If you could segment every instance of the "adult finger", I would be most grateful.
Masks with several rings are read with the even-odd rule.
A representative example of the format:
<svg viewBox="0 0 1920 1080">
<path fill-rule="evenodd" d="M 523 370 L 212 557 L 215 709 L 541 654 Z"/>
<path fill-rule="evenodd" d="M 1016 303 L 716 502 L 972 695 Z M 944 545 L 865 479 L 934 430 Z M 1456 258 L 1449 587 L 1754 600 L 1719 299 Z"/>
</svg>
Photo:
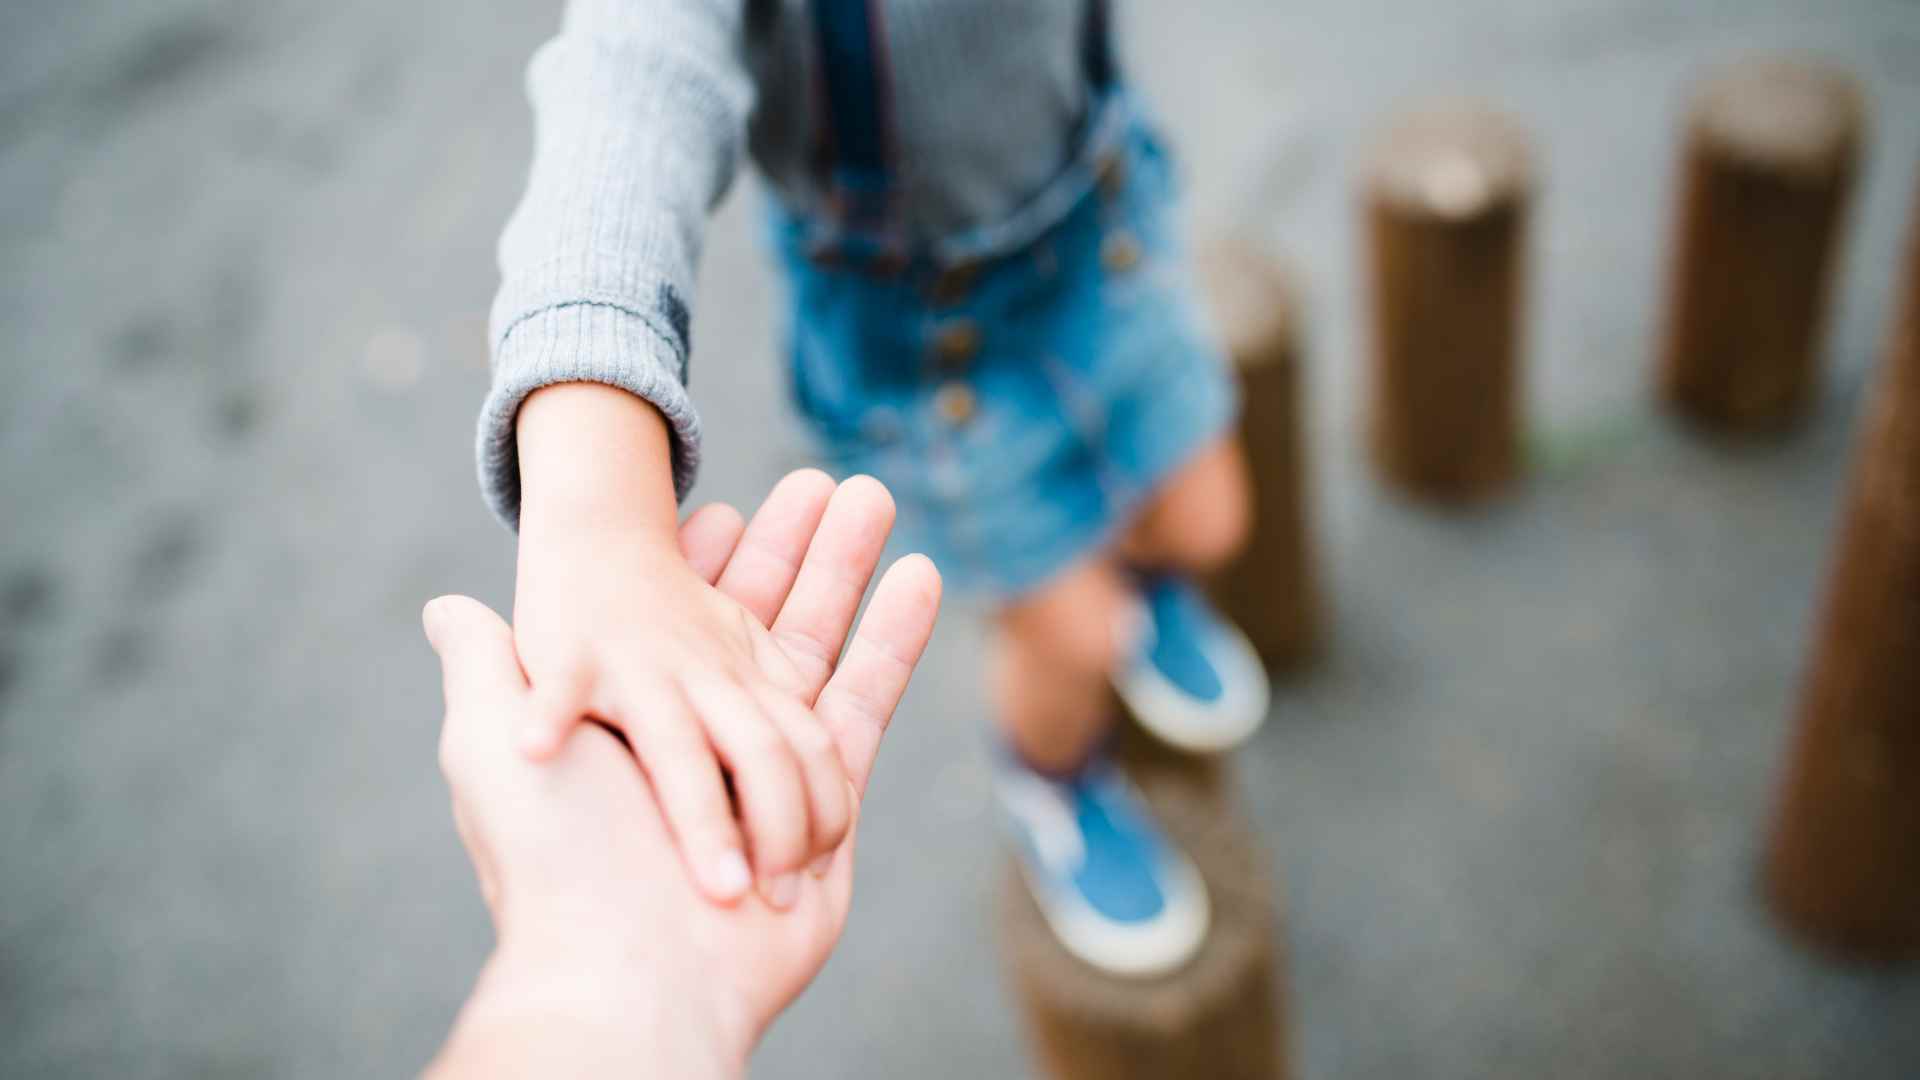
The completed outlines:
<svg viewBox="0 0 1920 1080">
<path fill-rule="evenodd" d="M 870 476 L 855 476 L 840 485 L 831 498 L 785 602 L 771 628 L 773 636 L 790 658 L 802 684 L 787 688 L 808 704 L 816 699 L 832 673 L 867 586 L 878 563 L 895 518 L 894 502 L 884 485 Z"/>
<path fill-rule="evenodd" d="M 767 684 L 758 689 L 754 696 L 791 747 L 805 784 L 809 813 L 808 866 L 817 876 L 824 872 L 833 853 L 845 837 L 852 819 L 849 783 L 835 741 L 811 710 Z"/>
<path fill-rule="evenodd" d="M 709 738 L 732 776 L 735 797 L 751 854 L 752 867 L 763 897 L 776 908 L 789 908 L 798 896 L 798 871 L 806 864 L 810 814 L 801 771 L 788 741 L 745 690 L 734 684 L 715 681 L 686 686 L 688 699 L 698 713 Z"/>
<path fill-rule="evenodd" d="M 820 695 L 814 710 L 835 738 L 845 769 L 857 792 L 864 792 L 881 738 L 931 635 L 940 603 L 942 583 L 936 567 L 923 555 L 909 555 L 896 562 L 883 576 L 842 662 Z"/>
<path fill-rule="evenodd" d="M 729 561 L 745 528 L 745 521 L 739 511 L 726 503 L 713 503 L 702 507 L 691 514 L 679 527 L 678 539 L 681 552 L 695 572 L 710 584 L 716 582 Z"/>
<path fill-rule="evenodd" d="M 422 610 L 423 628 L 442 665 L 443 685 L 449 716 L 468 715 L 473 707 L 495 703 L 501 695 L 524 693 L 528 687 L 520 667 L 510 626 L 497 614 L 473 598 L 449 594 L 430 601 Z"/>
<path fill-rule="evenodd" d="M 474 826 L 462 800 L 457 796 L 450 801 L 456 831 L 469 854 L 483 898 L 491 914 L 497 921 L 499 913 L 500 888 L 498 874 L 490 851 L 483 842 L 482 835 Z"/>
<path fill-rule="evenodd" d="M 735 821 L 715 752 L 685 699 L 675 690 L 652 694 L 645 722 L 622 722 L 635 757 L 652 785 L 663 815 L 694 881 L 702 892 L 719 903 L 732 903 L 745 893 L 752 883 L 741 834 Z"/>
<path fill-rule="evenodd" d="M 751 612 L 763 627 L 771 624 L 787 595 L 836 486 L 830 477 L 817 469 L 801 469 L 787 475 L 775 486 L 745 529 L 716 586 Z"/>
</svg>

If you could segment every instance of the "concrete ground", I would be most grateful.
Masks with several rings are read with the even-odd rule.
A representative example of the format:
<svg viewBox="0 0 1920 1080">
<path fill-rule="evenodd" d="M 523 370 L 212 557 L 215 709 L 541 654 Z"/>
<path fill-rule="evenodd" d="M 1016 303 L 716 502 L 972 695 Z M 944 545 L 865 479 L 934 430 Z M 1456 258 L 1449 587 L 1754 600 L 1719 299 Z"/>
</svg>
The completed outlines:
<svg viewBox="0 0 1920 1080">
<path fill-rule="evenodd" d="M 1835 968 L 1778 936 L 1752 896 L 1755 851 L 1793 702 L 1863 384 L 1876 356 L 1920 153 L 1920 8 L 1900 1 L 1211 0 L 1130 7 L 1131 57 L 1185 150 L 1198 222 L 1250 230 L 1298 266 L 1311 300 L 1311 420 L 1317 527 L 1334 614 L 1326 662 L 1287 687 L 1240 767 L 1285 883 L 1296 1060 L 1303 1077 L 1920 1076 L 1920 979 Z M 552 3 L 205 0 L 71 0 L 0 11 L 0 784 L 0 1076 L 388 1076 L 417 1068 L 437 1045 L 490 940 L 433 764 L 439 690 L 416 616 L 426 596 L 459 589 L 507 606 L 513 543 L 480 507 L 470 456 L 495 234 L 522 181 L 529 135 L 518 72 L 555 20 Z M 1521 494 L 1482 515 L 1434 517 L 1381 494 L 1356 451 L 1359 355 L 1352 178 L 1364 142 L 1400 102 L 1460 88 L 1500 101 L 1535 133 L 1546 180 L 1535 232 L 1528 389 L 1536 466 Z M 1860 73 L 1875 104 L 1871 154 L 1852 220 L 1823 401 L 1806 429 L 1777 445 L 1715 449 L 1675 432 L 1646 402 L 1679 102 L 1688 80 L 1716 59 L 1779 45 L 1826 52 Z M 765 1076 L 1018 1076 L 1027 1060 L 994 963 L 987 891 L 996 878 L 981 739 L 978 624 L 955 608 L 900 716 L 872 794 L 852 930 L 821 979 L 775 1030 L 756 1063 Z M 746 198 L 735 197 L 714 224 L 697 323 L 696 391 L 712 434 L 700 496 L 750 503 L 803 455 L 774 371 L 769 291 Z"/>
</svg>

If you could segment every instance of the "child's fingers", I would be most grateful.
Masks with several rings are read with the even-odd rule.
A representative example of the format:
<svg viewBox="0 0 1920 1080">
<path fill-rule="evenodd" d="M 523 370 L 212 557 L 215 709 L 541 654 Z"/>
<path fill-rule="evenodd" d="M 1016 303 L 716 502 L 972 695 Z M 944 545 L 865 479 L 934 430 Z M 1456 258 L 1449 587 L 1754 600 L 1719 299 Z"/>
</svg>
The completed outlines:
<svg viewBox="0 0 1920 1080">
<path fill-rule="evenodd" d="M 650 695 L 647 722 L 622 725 L 636 758 L 650 780 L 666 822 L 699 889 L 714 901 L 729 904 L 745 894 L 753 881 L 713 747 L 686 702 L 673 690 Z"/>
<path fill-rule="evenodd" d="M 882 736 L 931 635 L 941 599 L 941 578 L 933 563 L 923 555 L 909 555 L 896 562 L 883 576 L 841 664 L 820 695 L 814 710 L 835 738 L 848 775 L 857 791 L 863 794 Z"/>
<path fill-rule="evenodd" d="M 587 693 L 592 681 L 592 669 L 583 665 L 574 669 L 542 674 L 534 683 L 532 702 L 516 738 L 521 751 L 530 758 L 540 761 L 548 760 L 558 752 L 574 728 L 584 719 L 587 709 Z"/>
<path fill-rule="evenodd" d="M 802 685 L 788 688 L 809 704 L 816 699 L 832 673 L 867 586 L 878 563 L 895 518 L 894 499 L 877 479 L 858 475 L 841 484 L 831 498 L 792 587 L 770 629 L 800 674 Z"/>
<path fill-rule="evenodd" d="M 752 865 L 762 894 L 775 908 L 788 908 L 798 896 L 799 872 L 805 865 L 810 828 L 808 803 L 801 771 L 789 742 L 742 687 L 729 683 L 713 682 L 687 686 L 689 701 L 698 712 L 711 741 L 733 776 L 735 796 L 751 853 Z"/>
<path fill-rule="evenodd" d="M 802 469 L 789 474 L 775 486 L 745 529 L 716 586 L 751 612 L 762 626 L 770 625 L 785 599 L 836 486 L 830 477 L 817 469 Z"/>
<path fill-rule="evenodd" d="M 679 527 L 678 538 L 680 549 L 692 569 L 709 584 L 716 582 L 729 561 L 745 529 L 745 521 L 739 511 L 726 503 L 711 503 L 693 512 Z"/>
<path fill-rule="evenodd" d="M 805 782 L 810 821 L 808 866 L 819 875 L 845 836 L 853 820 L 849 784 L 833 738 L 809 709 L 768 685 L 754 695 L 791 746 Z"/>
</svg>

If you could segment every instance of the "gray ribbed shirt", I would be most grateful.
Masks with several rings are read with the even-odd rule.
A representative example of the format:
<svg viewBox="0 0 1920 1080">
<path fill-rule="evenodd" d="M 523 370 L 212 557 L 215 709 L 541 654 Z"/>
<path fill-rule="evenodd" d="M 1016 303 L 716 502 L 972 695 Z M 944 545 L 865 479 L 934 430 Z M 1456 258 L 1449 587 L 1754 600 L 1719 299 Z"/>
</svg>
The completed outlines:
<svg viewBox="0 0 1920 1080">
<path fill-rule="evenodd" d="M 479 424 L 479 466 L 488 503 L 509 525 L 517 522 L 520 488 L 513 420 L 528 393 L 558 381 L 596 381 L 622 387 L 653 403 L 671 423 L 676 487 L 683 496 L 697 471 L 701 426 L 686 389 L 690 310 L 704 224 L 748 151 L 784 203 L 805 214 L 824 210 L 827 187 L 812 149 L 823 122 L 807 0 L 570 0 L 558 35 L 537 51 L 526 74 L 536 133 L 529 183 L 498 244 L 502 281 L 489 318 L 494 374 Z M 899 221 L 911 241 L 925 243 L 1007 217 L 1063 167 L 1090 104 L 1080 47 L 1086 0 L 876 0 Z"/>
</svg>

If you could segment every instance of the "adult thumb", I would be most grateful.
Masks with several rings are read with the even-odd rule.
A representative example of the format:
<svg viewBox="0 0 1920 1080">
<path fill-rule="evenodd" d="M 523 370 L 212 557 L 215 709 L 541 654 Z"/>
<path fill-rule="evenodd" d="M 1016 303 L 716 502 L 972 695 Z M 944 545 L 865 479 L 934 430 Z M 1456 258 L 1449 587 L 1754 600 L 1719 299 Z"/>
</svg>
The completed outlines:
<svg viewBox="0 0 1920 1080">
<path fill-rule="evenodd" d="M 422 620 L 426 635 L 441 661 L 446 702 L 450 712 L 464 705 L 527 691 L 527 684 L 520 667 L 510 626 L 497 614 L 478 601 L 466 596 L 448 595 L 432 599 L 423 609 Z"/>
</svg>

